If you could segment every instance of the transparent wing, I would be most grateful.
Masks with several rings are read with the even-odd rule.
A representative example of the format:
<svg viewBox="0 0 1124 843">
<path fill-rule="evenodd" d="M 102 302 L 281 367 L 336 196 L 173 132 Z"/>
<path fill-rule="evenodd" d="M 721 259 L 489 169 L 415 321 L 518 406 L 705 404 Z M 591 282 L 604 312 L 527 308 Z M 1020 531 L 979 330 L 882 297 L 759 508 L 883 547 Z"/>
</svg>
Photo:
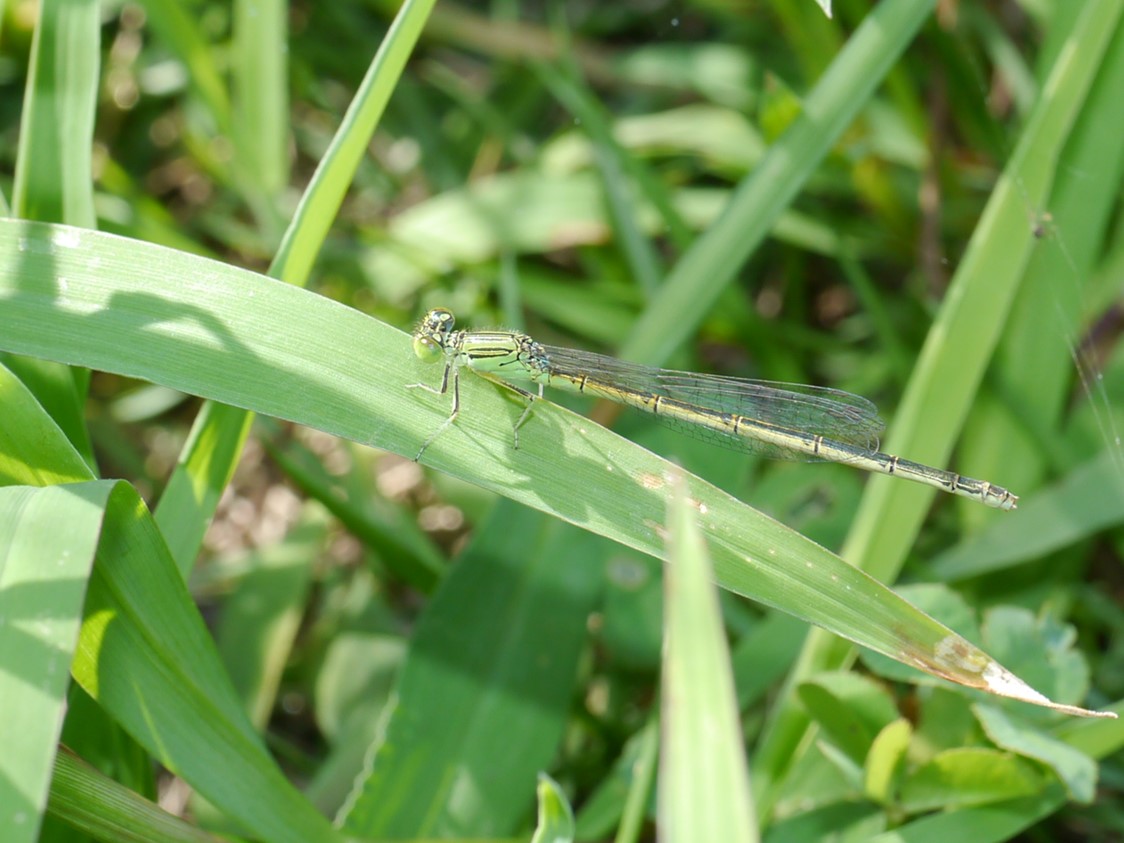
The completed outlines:
<svg viewBox="0 0 1124 843">
<path fill-rule="evenodd" d="M 587 377 L 592 381 L 658 395 L 718 412 L 735 414 L 794 432 L 813 434 L 872 453 L 876 452 L 884 425 L 874 404 L 862 397 L 831 388 L 727 377 L 654 368 L 584 351 L 559 347 L 542 346 L 551 371 L 569 377 Z M 816 461 L 806 454 L 745 436 L 657 414 L 657 419 L 692 436 L 727 447 L 776 459 Z"/>
</svg>

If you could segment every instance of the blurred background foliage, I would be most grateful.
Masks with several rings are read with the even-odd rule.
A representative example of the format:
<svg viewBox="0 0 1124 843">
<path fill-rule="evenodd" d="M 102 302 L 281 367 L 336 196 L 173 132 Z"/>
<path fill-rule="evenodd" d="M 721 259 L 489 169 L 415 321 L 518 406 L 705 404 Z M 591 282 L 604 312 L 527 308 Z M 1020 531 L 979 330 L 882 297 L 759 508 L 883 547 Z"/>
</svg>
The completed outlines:
<svg viewBox="0 0 1124 843">
<path fill-rule="evenodd" d="M 579 840 L 610 839 L 632 810 L 641 817 L 630 839 L 654 839 L 645 788 L 630 773 L 652 738 L 662 652 L 659 563 L 522 510 L 460 481 L 425 472 L 405 456 L 372 451 L 317 432 L 259 418 L 188 583 L 213 628 L 226 667 L 285 769 L 330 816 L 347 803 L 352 828 L 395 838 L 431 832 L 510 836 L 531 827 L 535 781 L 525 771 L 548 767 L 578 812 Z M 871 4 L 842 0 L 829 21 L 814 3 L 779 0 L 517 3 L 437 3 L 380 122 L 307 282 L 316 291 L 407 330 L 426 307 L 449 306 L 464 326 L 518 326 L 545 342 L 616 352 L 673 268 L 794 120 Z M 1083 5 L 1056 0 L 943 1 L 701 321 L 662 363 L 680 368 L 832 386 L 873 398 L 891 419 L 958 264 Z M 93 160 L 97 227 L 265 272 L 398 7 L 389 1 L 274 4 L 198 1 L 101 4 L 101 75 Z M 1119 478 L 1124 376 L 1120 305 L 1124 276 L 1119 150 L 1059 168 L 1058 187 L 1082 213 L 1067 216 L 1024 197 L 1025 225 L 1040 239 L 1030 267 L 1051 267 L 1048 279 L 1023 289 L 1011 317 L 1040 327 L 1001 341 L 955 464 L 1026 495 L 1057 481 L 1099 490 L 1077 467 Z M 942 619 L 954 616 L 1060 698 L 1102 707 L 1124 695 L 1121 505 L 1112 501 L 1014 551 L 1015 533 L 987 534 L 995 515 L 956 500 L 937 500 L 903 567 L 914 600 Z M 829 676 L 801 688 L 803 706 L 827 731 L 822 744 L 773 774 L 762 822 L 772 840 L 815 839 L 843 826 L 858 838 L 942 808 L 1000 805 L 1036 824 L 1024 839 L 1113 839 L 1124 834 L 1119 757 L 1102 762 L 1099 800 L 1049 763 L 1001 771 L 1002 789 L 927 774 L 904 791 L 878 793 L 855 769 L 873 745 L 830 730 L 832 703 L 846 699 L 872 737 L 898 713 L 939 749 L 1005 745 L 993 718 L 872 658 L 861 665 L 862 683 L 901 679 L 889 692 Z M 542 697 L 547 714 L 495 775 L 512 780 L 512 797 L 477 826 L 425 825 L 373 778 L 354 785 L 371 742 L 442 730 L 438 708 L 394 709 L 412 694 L 477 708 L 476 726 L 502 737 L 507 724 L 484 715 L 488 695 L 427 671 L 418 648 L 453 651 L 473 640 L 461 630 L 491 627 L 486 640 L 512 646 L 505 565 L 532 565 L 572 599 L 564 623 L 551 621 L 551 591 L 534 602 L 538 640 L 553 640 L 558 669 L 511 677 L 489 649 L 459 654 L 457 668 Z M 715 451 L 637 418 L 596 411 L 602 420 L 835 551 L 844 543 L 867 478 L 845 467 L 768 464 Z M 85 415 L 101 475 L 127 478 L 155 508 L 200 409 L 197 398 L 95 371 Z M 804 641 L 801 625 L 727 594 L 722 596 L 750 757 Z M 6 4 L 0 58 L 0 168 L 14 171 L 36 3 Z M 1103 102 L 1123 102 L 1124 34 L 1116 32 L 1099 82 Z M 433 751 L 451 770 L 472 742 L 454 729 Z M 1045 803 L 1054 774 L 1070 788 L 1040 820 L 1028 806 Z M 1119 123 L 1118 108 L 1083 113 L 1084 124 Z M 456 579 L 475 562 L 489 590 Z M 396 361 L 354 359 L 354 367 L 394 366 Z M 1044 653 L 1066 663 L 1038 673 Z M 1040 403 L 1020 390 L 1048 387 Z"/>
</svg>

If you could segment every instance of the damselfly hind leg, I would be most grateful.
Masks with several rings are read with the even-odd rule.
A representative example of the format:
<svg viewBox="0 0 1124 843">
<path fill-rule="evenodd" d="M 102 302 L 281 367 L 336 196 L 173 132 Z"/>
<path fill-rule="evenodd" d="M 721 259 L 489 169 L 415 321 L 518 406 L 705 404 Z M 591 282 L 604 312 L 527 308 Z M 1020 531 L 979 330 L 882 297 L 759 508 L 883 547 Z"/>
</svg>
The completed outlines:
<svg viewBox="0 0 1124 843">
<path fill-rule="evenodd" d="M 535 399 L 543 397 L 543 385 L 539 383 L 539 391 L 537 396 L 530 392 L 506 383 L 502 384 L 507 386 L 524 397 L 526 400 L 526 407 L 513 427 L 513 432 L 514 448 L 519 449 L 519 436 L 518 431 L 531 414 Z"/>
</svg>

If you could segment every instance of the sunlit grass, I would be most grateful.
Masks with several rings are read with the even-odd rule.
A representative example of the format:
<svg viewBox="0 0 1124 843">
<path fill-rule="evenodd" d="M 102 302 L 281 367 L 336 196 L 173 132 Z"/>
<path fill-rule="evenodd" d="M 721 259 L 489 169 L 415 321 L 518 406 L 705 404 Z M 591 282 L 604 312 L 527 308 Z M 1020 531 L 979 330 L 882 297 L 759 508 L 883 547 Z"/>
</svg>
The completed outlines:
<svg viewBox="0 0 1124 843">
<path fill-rule="evenodd" d="M 1100 815 L 1087 811 L 1101 760 L 1123 743 L 1117 723 L 1077 726 L 1042 708 L 1009 707 L 902 666 L 903 661 L 977 687 L 1014 689 L 989 656 L 1062 705 L 1114 708 L 1120 608 L 1111 585 L 1118 523 L 1124 362 L 1106 318 L 1120 289 L 1118 92 L 1124 88 L 1122 0 L 981 9 L 902 0 L 836 3 L 831 22 L 815 3 L 769 3 L 757 10 L 559 6 L 541 20 L 527 7 L 246 3 L 148 4 L 98 14 L 79 4 L 44 4 L 38 30 L 18 16 L 4 26 L 6 65 L 24 87 L 19 128 L 7 136 L 12 216 L 122 234 L 125 239 L 10 220 L 0 223 L 0 386 L 7 423 L 0 425 L 0 593 L 6 594 L 0 698 L 13 701 L 0 733 L 7 812 L 114 836 L 197 840 L 200 826 L 265 840 L 332 840 L 328 816 L 355 838 L 523 838 L 537 832 L 567 834 L 569 799 L 579 839 L 652 840 L 658 816 L 689 830 L 683 799 L 693 776 L 740 769 L 735 754 L 712 759 L 681 743 L 708 711 L 683 674 L 738 697 L 758 822 L 768 834 L 933 834 L 1003 840 L 1038 822 L 1037 834 L 1114 833 L 1112 776 L 1102 776 Z M 875 399 L 890 421 L 887 449 L 1011 487 L 1022 499 L 1012 515 L 841 466 L 763 463 L 671 436 L 645 419 L 570 400 L 539 404 L 512 448 L 519 399 L 475 377 L 461 379 L 462 415 L 416 465 L 408 460 L 448 414 L 448 399 L 405 388 L 440 376 L 416 361 L 404 330 L 431 305 L 452 308 L 463 325 L 526 327 L 536 338 L 663 365 L 842 388 Z M 662 700 L 661 560 L 695 528 L 702 539 L 674 552 L 712 563 L 722 617 L 698 594 L 669 608 L 679 632 L 726 629 L 732 656 L 671 662 Z M 195 791 L 183 823 L 155 809 L 156 762 Z M 701 830 L 746 789 L 739 773 L 722 772 Z M 906 590 L 925 615 L 858 569 L 884 580 L 938 581 Z M 683 466 L 686 501 L 666 515 L 673 466 Z M 0 825 L 4 840 L 36 840 L 38 823 Z M 101 773 L 57 754 L 59 738 Z M 811 633 L 777 610 L 828 629 Z"/>
</svg>

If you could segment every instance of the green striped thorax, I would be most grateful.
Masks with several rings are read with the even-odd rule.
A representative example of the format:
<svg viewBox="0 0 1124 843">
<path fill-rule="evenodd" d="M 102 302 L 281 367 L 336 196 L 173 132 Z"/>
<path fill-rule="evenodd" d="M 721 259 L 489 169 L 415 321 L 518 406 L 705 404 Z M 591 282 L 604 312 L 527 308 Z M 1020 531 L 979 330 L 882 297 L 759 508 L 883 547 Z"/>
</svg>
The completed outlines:
<svg viewBox="0 0 1124 843">
<path fill-rule="evenodd" d="M 413 333 L 413 348 L 416 355 L 423 363 L 443 361 L 454 371 L 465 365 L 478 373 L 505 381 L 530 381 L 550 384 L 550 366 L 544 347 L 525 334 L 504 330 L 454 331 L 455 317 L 448 309 L 436 308 L 427 312 Z"/>
</svg>

